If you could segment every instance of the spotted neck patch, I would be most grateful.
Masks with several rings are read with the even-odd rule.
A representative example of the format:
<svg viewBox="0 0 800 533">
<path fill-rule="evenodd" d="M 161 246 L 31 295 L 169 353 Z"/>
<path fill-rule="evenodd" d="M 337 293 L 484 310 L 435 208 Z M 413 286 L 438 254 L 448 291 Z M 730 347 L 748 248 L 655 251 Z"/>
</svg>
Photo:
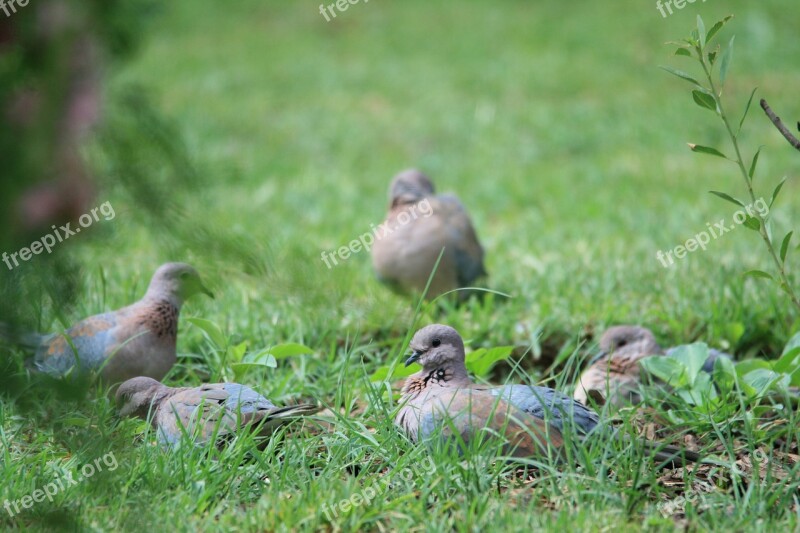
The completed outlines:
<svg viewBox="0 0 800 533">
<path fill-rule="evenodd" d="M 179 311 L 177 307 L 168 301 L 161 300 L 153 304 L 144 315 L 141 323 L 155 335 L 159 338 L 175 339 L 177 335 Z"/>
</svg>

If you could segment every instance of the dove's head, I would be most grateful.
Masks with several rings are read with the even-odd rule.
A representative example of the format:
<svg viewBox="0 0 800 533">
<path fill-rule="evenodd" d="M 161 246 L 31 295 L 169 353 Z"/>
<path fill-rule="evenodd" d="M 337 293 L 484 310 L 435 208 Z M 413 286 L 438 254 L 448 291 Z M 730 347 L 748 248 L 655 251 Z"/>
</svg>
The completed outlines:
<svg viewBox="0 0 800 533">
<path fill-rule="evenodd" d="M 434 324 L 425 327 L 416 332 L 410 343 L 410 347 L 413 351 L 412 355 L 406 360 L 406 366 L 416 362 L 423 366 L 423 373 L 441 368 L 465 369 L 465 351 L 463 341 L 458 332 L 454 328 L 444 325 Z"/>
<path fill-rule="evenodd" d="M 392 208 L 393 207 L 415 203 L 420 201 L 434 193 L 434 187 L 430 179 L 424 174 L 418 170 L 414 169 L 410 169 L 399 173 L 394 177 L 390 186 L 389 194 Z"/>
<path fill-rule="evenodd" d="M 158 397 L 163 395 L 166 388 L 160 382 L 148 377 L 137 377 L 128 380 L 122 383 L 116 392 L 116 404 L 121 417 L 140 417 L 138 418 L 146 419 L 153 403 Z"/>
<path fill-rule="evenodd" d="M 660 348 L 652 332 L 645 328 L 637 326 L 615 326 L 606 330 L 601 337 L 599 343 L 600 350 L 605 354 L 611 354 L 622 351 L 629 352 L 633 355 L 653 355 L 660 352 Z"/>
<path fill-rule="evenodd" d="M 198 272 L 191 266 L 185 263 L 166 263 L 159 267 L 153 276 L 148 291 L 148 295 L 162 298 L 167 297 L 175 304 L 179 306 L 188 299 L 197 294 L 202 293 L 214 298 L 213 294 L 204 285 Z"/>
</svg>

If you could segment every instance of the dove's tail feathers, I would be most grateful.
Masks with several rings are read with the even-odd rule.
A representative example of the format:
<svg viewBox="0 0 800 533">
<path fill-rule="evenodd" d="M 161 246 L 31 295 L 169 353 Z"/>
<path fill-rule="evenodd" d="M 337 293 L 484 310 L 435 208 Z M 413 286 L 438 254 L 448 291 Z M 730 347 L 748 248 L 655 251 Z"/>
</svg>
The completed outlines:
<svg viewBox="0 0 800 533">
<path fill-rule="evenodd" d="M 282 419 L 287 418 L 292 418 L 312 415 L 322 410 L 322 408 L 313 404 L 299 404 L 290 406 L 282 407 L 277 408 L 269 412 L 268 418 L 278 418 Z"/>
<path fill-rule="evenodd" d="M 702 460 L 702 456 L 696 452 L 691 451 L 683 448 L 646 441 L 644 442 L 646 451 L 660 468 L 680 468 L 692 463 L 696 463 Z"/>
<path fill-rule="evenodd" d="M 0 322 L 0 340 L 12 344 L 17 345 L 30 350 L 35 350 L 43 343 L 47 336 L 36 333 L 28 332 L 22 332 L 8 324 Z"/>
<path fill-rule="evenodd" d="M 314 414 L 322 409 L 314 404 L 300 404 L 291 406 L 279 407 L 269 411 L 258 411 L 242 415 L 244 425 L 259 426 L 258 433 L 262 435 L 269 435 L 278 427 L 295 419 Z"/>
</svg>

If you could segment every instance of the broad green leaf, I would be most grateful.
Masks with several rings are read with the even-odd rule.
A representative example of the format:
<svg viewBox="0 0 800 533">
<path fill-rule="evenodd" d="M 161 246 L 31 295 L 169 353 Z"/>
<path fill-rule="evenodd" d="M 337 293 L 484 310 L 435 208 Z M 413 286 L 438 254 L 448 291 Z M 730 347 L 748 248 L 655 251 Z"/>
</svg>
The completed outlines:
<svg viewBox="0 0 800 533">
<path fill-rule="evenodd" d="M 670 73 L 695 85 L 700 86 L 700 85 L 695 79 L 685 72 L 675 69 L 671 67 L 662 65 L 660 68 Z"/>
<path fill-rule="evenodd" d="M 252 370 L 259 369 L 263 370 L 267 368 L 273 368 L 275 366 L 264 363 L 235 363 L 230 365 L 231 369 L 234 374 L 234 379 L 241 382 L 248 372 Z M 274 357 L 272 360 L 274 361 Z"/>
<path fill-rule="evenodd" d="M 229 359 L 235 362 L 240 362 L 242 361 L 247 349 L 247 342 L 243 342 L 236 346 L 232 346 L 228 348 Z"/>
<path fill-rule="evenodd" d="M 250 353 L 245 356 L 243 362 L 247 363 L 258 364 L 273 368 L 277 368 L 277 361 L 275 357 L 268 348 L 259 351 Z"/>
<path fill-rule="evenodd" d="M 502 360 L 506 360 L 513 353 L 514 346 L 502 346 L 489 349 L 479 349 L 471 353 L 466 356 L 466 365 L 469 371 L 478 376 L 483 377 L 487 376 L 492 367 L 498 362 Z"/>
<path fill-rule="evenodd" d="M 713 38 L 722 28 L 725 24 L 733 18 L 733 15 L 729 15 L 724 18 L 713 25 L 711 29 L 708 31 L 706 39 L 707 42 L 711 42 Z"/>
<path fill-rule="evenodd" d="M 724 84 L 726 79 L 728 70 L 730 66 L 732 60 L 735 36 L 733 36 L 730 41 L 728 46 L 723 52 L 720 61 L 720 67 L 719 76 L 721 84 Z"/>
<path fill-rule="evenodd" d="M 767 369 L 771 371 L 772 367 L 771 363 L 762 359 L 750 359 L 743 361 L 741 361 L 735 364 L 736 373 L 740 378 L 749 373 L 758 369 Z"/>
<path fill-rule="evenodd" d="M 771 370 L 762 368 L 754 370 L 746 374 L 742 377 L 742 381 L 754 389 L 755 393 L 754 395 L 760 397 L 770 390 L 774 385 L 778 384 L 782 381 L 786 380 L 788 385 L 788 377 L 777 373 Z"/>
<path fill-rule="evenodd" d="M 783 240 L 780 251 L 780 258 L 783 263 L 785 263 L 789 248 L 790 242 L 794 231 L 789 231 Z"/>
<path fill-rule="evenodd" d="M 752 160 L 749 172 L 748 174 L 751 180 L 753 179 L 757 164 L 760 154 L 762 147 L 759 147 Z"/>
<path fill-rule="evenodd" d="M 760 231 L 761 227 L 760 221 L 757 218 L 748 216 L 744 221 L 743 225 L 748 228 L 755 231 Z"/>
<path fill-rule="evenodd" d="M 785 351 L 778 360 L 773 363 L 773 370 L 780 373 L 791 374 L 799 370 L 800 370 L 800 346 L 793 348 Z"/>
<path fill-rule="evenodd" d="M 387 365 L 379 367 L 370 377 L 370 381 L 374 382 L 383 381 L 390 377 L 390 370 L 391 372 L 391 378 L 397 380 L 405 378 L 421 370 L 421 366 L 417 364 L 413 364 L 408 367 L 403 366 L 402 364 L 395 365 L 393 372 L 391 366 Z"/>
<path fill-rule="evenodd" d="M 645 358 L 640 361 L 640 366 L 648 373 L 660 380 L 665 382 L 674 387 L 679 388 L 685 387 L 689 385 L 689 380 L 687 374 L 687 369 L 680 361 L 668 356 L 651 356 Z"/>
<path fill-rule="evenodd" d="M 750 270 L 743 274 L 744 277 L 748 277 L 767 279 L 771 281 L 773 280 L 773 277 L 769 274 L 763 271 L 757 270 Z"/>
<path fill-rule="evenodd" d="M 690 148 L 693 152 L 708 154 L 713 155 L 727 159 L 729 158 L 726 155 L 719 151 L 713 148 L 695 144 L 691 143 L 687 143 Z"/>
<path fill-rule="evenodd" d="M 755 94 L 758 88 L 757 87 L 752 90 L 750 97 L 746 106 L 744 112 L 740 121 L 736 136 L 738 137 L 740 131 L 749 111 L 752 102 Z"/>
<path fill-rule="evenodd" d="M 770 201 L 769 206 L 771 208 L 776 200 L 782 188 L 786 181 L 786 177 L 784 177 L 774 190 Z"/>
<path fill-rule="evenodd" d="M 300 355 L 309 354 L 313 354 L 314 350 L 304 345 L 296 343 L 287 343 L 274 346 L 268 350 L 275 358 L 280 359 Z"/>
<path fill-rule="evenodd" d="M 716 102 L 713 96 L 705 93 L 699 90 L 693 90 L 692 95 L 695 102 L 699 106 L 716 112 L 717 108 Z"/>
<path fill-rule="evenodd" d="M 800 331 L 791 338 L 783 349 L 782 356 L 792 351 L 800 348 Z"/>
<path fill-rule="evenodd" d="M 692 344 L 679 346 L 673 349 L 668 357 L 677 360 L 686 369 L 688 385 L 693 386 L 697 377 L 701 372 L 703 366 L 708 357 L 708 346 L 704 343 L 694 343 Z"/>
<path fill-rule="evenodd" d="M 222 350 L 226 348 L 228 344 L 227 338 L 224 334 L 219 326 L 210 320 L 193 317 L 187 319 L 188 322 L 201 330 L 205 335 L 217 348 Z"/>
<path fill-rule="evenodd" d="M 706 47 L 706 31 L 704 23 L 700 15 L 697 15 L 697 26 L 698 36 L 700 44 L 701 49 Z"/>
<path fill-rule="evenodd" d="M 714 381 L 720 389 L 723 395 L 733 390 L 737 377 L 735 366 L 733 362 L 726 357 L 720 357 L 715 361 L 713 373 L 714 377 Z"/>
<path fill-rule="evenodd" d="M 686 56 L 691 57 L 691 53 L 688 49 L 684 48 L 680 48 L 676 49 L 675 54 L 677 56 Z"/>
<path fill-rule="evenodd" d="M 717 191 L 709 191 L 710 193 L 741 207 L 745 207 L 743 203 L 739 200 L 725 193 Z"/>
</svg>

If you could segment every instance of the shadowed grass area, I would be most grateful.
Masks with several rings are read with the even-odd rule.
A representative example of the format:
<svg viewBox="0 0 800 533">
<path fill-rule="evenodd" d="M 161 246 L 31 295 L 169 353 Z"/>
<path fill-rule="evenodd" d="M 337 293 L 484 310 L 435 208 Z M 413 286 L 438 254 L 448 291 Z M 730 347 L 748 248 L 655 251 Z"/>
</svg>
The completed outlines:
<svg viewBox="0 0 800 533">
<path fill-rule="evenodd" d="M 187 449 L 164 455 L 142 422 L 118 420 L 102 392 L 76 404 L 60 400 L 52 390 L 18 388 L 0 403 L 0 440 L 3 458 L 1 500 L 17 500 L 52 481 L 56 469 L 74 469 L 113 450 L 120 468 L 99 474 L 12 518 L 0 508 L 0 525 L 17 528 L 228 530 L 403 529 L 440 531 L 485 529 L 671 529 L 790 530 L 798 527 L 796 462 L 777 453 L 796 453 L 798 415 L 790 407 L 773 412 L 738 409 L 726 423 L 691 415 L 691 406 L 670 407 L 686 421 L 676 425 L 660 405 L 618 416 L 625 435 L 656 429 L 659 440 L 685 444 L 687 435 L 723 463 L 713 471 L 676 471 L 662 480 L 640 448 L 608 437 L 589 444 L 574 465 L 546 465 L 533 474 L 477 455 L 463 460 L 445 453 L 429 452 L 412 445 L 394 429 L 391 383 L 368 381 L 375 368 L 400 357 L 408 330 L 432 321 L 458 328 L 471 348 L 514 344 L 516 364 L 498 365 L 494 381 L 538 381 L 555 358 L 555 385 L 568 392 L 596 334 L 608 325 L 628 322 L 650 326 L 665 346 L 699 339 L 744 357 L 775 357 L 800 324 L 787 299 L 772 285 L 740 276 L 745 270 L 772 268 L 756 234 L 740 227 L 665 269 L 656 257 L 735 212 L 708 190 L 743 191 L 735 168 L 720 159 L 690 153 L 686 141 L 728 148 L 716 118 L 693 103 L 687 86 L 656 67 L 692 68 L 664 42 L 686 36 L 700 13 L 708 24 L 734 12 L 719 42 L 736 33 L 736 51 L 725 95 L 732 114 L 738 116 L 754 86 L 790 124 L 799 117 L 800 43 L 796 37 L 797 6 L 791 0 L 697 2 L 663 19 L 652 2 L 585 2 L 373 1 L 354 5 L 327 23 L 313 2 L 176 0 L 158 5 L 139 56 L 111 78 L 106 127 L 86 151 L 107 184 L 99 200 L 114 203 L 116 219 L 63 246 L 85 266 L 79 299 L 55 305 L 23 302 L 39 329 L 53 331 L 79 318 L 139 299 L 158 263 L 175 259 L 195 264 L 217 295 L 217 300 L 191 300 L 182 315 L 212 319 L 233 339 L 255 350 L 289 342 L 305 343 L 315 353 L 282 359 L 277 368 L 251 372 L 245 380 L 279 404 L 314 398 L 332 410 L 328 418 L 291 426 L 261 452 L 246 435 L 225 451 Z M 490 288 L 509 294 L 463 305 L 426 308 L 413 324 L 415 303 L 377 284 L 365 251 L 328 270 L 320 255 L 346 244 L 383 219 L 391 175 L 411 165 L 424 169 L 442 191 L 455 190 L 469 209 L 487 253 Z M 783 235 L 798 218 L 797 156 L 755 107 L 741 137 L 748 154 L 764 144 L 756 186 L 767 192 L 785 175 L 790 177 L 774 210 L 775 235 Z M 178 342 L 179 364 L 166 379 L 170 385 L 195 384 L 219 371 L 201 332 L 183 319 Z M 761 448 L 787 468 L 762 480 L 742 460 Z M 371 486 L 377 494 L 366 506 L 351 502 Z"/>
</svg>

